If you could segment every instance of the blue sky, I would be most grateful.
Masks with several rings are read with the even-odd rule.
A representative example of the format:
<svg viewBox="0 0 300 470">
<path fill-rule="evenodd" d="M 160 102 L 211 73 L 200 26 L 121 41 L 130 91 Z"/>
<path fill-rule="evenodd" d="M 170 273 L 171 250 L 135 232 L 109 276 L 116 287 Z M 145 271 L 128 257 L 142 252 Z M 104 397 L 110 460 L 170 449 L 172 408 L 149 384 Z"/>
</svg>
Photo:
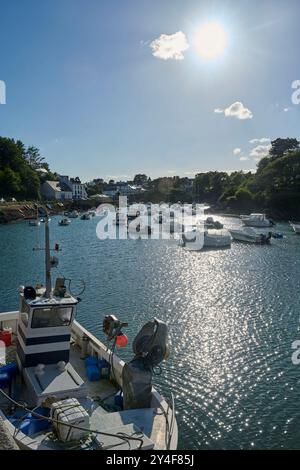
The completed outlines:
<svg viewBox="0 0 300 470">
<path fill-rule="evenodd" d="M 300 4 L 299 0 L 224 0 L 220 1 L 168 0 L 0 0 L 1 27 L 0 32 L 0 79 L 6 82 L 6 105 L 0 105 L 0 135 L 18 138 L 41 149 L 51 168 L 63 174 L 78 175 L 85 181 L 97 177 L 127 179 L 142 171 L 153 177 L 177 175 L 190 176 L 198 171 L 253 169 L 262 150 L 255 147 L 268 145 L 267 140 L 280 136 L 300 137 L 300 107 L 291 103 L 291 83 L 300 78 L 299 54 L 300 34 L 299 26 Z M 217 21 L 226 32 L 228 41 L 224 53 L 215 60 L 205 60 L 197 54 L 194 45 L 195 33 L 210 21 Z M 190 47 L 182 52 L 181 61 L 171 57 L 167 60 L 154 56 L 153 41 L 164 35 L 170 36 L 180 32 Z M 247 119 L 239 119 L 231 113 L 231 105 L 238 102 L 245 106 Z M 252 139 L 266 139 L 251 143 Z"/>
</svg>

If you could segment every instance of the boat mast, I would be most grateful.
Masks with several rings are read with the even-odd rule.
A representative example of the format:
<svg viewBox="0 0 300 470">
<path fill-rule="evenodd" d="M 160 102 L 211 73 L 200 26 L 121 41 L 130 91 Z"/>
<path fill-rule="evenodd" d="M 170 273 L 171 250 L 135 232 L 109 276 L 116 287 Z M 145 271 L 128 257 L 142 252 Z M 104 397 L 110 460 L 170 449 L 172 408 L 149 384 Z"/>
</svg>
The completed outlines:
<svg viewBox="0 0 300 470">
<path fill-rule="evenodd" d="M 49 227 L 48 214 L 46 215 L 45 226 L 45 258 L 46 278 L 46 288 L 45 297 L 49 299 L 51 292 L 51 276 L 50 255 L 50 248 L 49 231 Z"/>
</svg>

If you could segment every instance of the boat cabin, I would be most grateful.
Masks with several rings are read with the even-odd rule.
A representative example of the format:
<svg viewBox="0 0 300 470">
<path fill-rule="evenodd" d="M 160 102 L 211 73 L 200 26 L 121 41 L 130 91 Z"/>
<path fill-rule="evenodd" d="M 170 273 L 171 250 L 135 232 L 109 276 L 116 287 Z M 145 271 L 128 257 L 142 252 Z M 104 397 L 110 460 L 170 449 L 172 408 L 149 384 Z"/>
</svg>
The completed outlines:
<svg viewBox="0 0 300 470">
<path fill-rule="evenodd" d="M 34 403 L 38 404 L 50 395 L 63 396 L 67 393 L 77 397 L 84 395 L 84 383 L 69 362 L 71 331 L 73 321 L 78 300 L 61 289 L 62 283 L 58 280 L 57 285 L 49 298 L 45 297 L 45 289 L 36 290 L 28 287 L 20 291 L 20 310 L 17 328 L 17 363 L 25 381 L 31 391 L 31 395 L 34 399 Z"/>
</svg>

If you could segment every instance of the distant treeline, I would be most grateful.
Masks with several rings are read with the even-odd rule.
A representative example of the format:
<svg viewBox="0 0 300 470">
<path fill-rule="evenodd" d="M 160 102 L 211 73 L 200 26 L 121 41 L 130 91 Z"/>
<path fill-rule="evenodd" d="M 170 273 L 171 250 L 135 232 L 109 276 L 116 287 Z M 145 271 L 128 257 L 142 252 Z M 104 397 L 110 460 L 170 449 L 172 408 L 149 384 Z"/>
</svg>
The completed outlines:
<svg viewBox="0 0 300 470">
<path fill-rule="evenodd" d="M 300 219 L 300 142 L 294 138 L 279 138 L 271 142 L 271 148 L 269 154 L 258 162 L 256 173 L 239 171 L 229 174 L 225 172 L 212 172 L 200 173 L 196 175 L 193 182 L 190 178 L 170 177 L 164 177 L 153 179 L 144 174 L 137 174 L 131 183 L 146 190 L 139 195 L 135 195 L 133 199 L 158 203 L 163 201 L 174 203 L 179 201 L 188 203 L 195 202 L 207 203 L 220 210 L 238 211 L 266 211 L 275 217 Z M 14 197 L 18 199 L 40 199 L 40 184 L 46 179 L 58 179 L 58 174 L 52 173 L 37 148 L 31 146 L 26 148 L 21 141 L 7 138 L 0 137 L 0 197 Z M 99 178 L 87 184 L 88 195 L 101 194 L 107 186 L 115 182 L 111 180 L 107 184 L 103 179 Z"/>
</svg>

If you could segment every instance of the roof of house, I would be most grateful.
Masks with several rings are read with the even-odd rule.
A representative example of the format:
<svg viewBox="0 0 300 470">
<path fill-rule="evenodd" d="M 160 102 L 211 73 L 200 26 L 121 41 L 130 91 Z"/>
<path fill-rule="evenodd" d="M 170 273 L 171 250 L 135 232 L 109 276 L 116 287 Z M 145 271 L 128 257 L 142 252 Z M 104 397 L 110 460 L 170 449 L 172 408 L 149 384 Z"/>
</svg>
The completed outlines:
<svg viewBox="0 0 300 470">
<path fill-rule="evenodd" d="M 68 186 L 65 183 L 57 181 L 51 181 L 47 180 L 46 182 L 54 191 L 61 192 L 72 192 Z"/>
</svg>

